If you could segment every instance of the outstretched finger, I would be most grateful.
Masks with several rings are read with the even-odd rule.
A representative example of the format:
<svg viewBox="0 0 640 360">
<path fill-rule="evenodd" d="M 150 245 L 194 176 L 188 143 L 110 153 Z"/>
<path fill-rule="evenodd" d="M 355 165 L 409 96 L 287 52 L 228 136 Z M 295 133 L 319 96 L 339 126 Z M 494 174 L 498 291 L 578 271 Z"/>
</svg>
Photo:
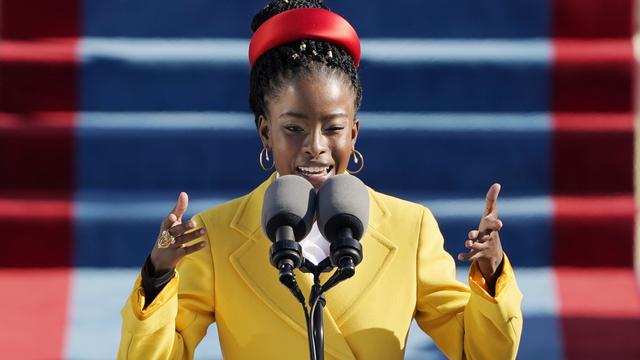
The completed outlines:
<svg viewBox="0 0 640 360">
<path fill-rule="evenodd" d="M 501 185 L 498 183 L 494 183 L 489 189 L 486 196 L 486 200 L 485 207 L 483 213 L 483 217 L 484 217 L 492 213 L 495 213 L 497 217 L 498 210 L 497 207 L 497 201 L 499 193 L 501 189 Z"/>
<path fill-rule="evenodd" d="M 463 252 L 458 254 L 457 256 L 458 260 L 463 261 L 467 261 L 473 257 L 474 255 L 478 253 L 478 251 L 476 250 L 472 250 L 466 253 Z"/>
<path fill-rule="evenodd" d="M 178 244 L 176 245 L 187 243 L 198 238 L 202 236 L 206 233 L 206 231 L 203 227 L 199 229 L 194 230 L 196 231 L 189 232 L 175 238 L 175 244 Z"/>
<path fill-rule="evenodd" d="M 183 256 L 188 255 L 204 248 L 206 244 L 206 241 L 202 241 L 197 243 L 189 246 L 185 246 L 178 249 L 178 250 L 183 253 Z"/>
<path fill-rule="evenodd" d="M 181 222 L 182 217 L 186 211 L 188 206 L 188 196 L 186 192 L 180 192 L 180 193 L 176 202 L 176 204 L 171 212 L 171 213 L 175 214 L 179 222 L 180 220 Z"/>
<path fill-rule="evenodd" d="M 160 231 L 167 230 L 169 229 L 177 223 L 181 223 L 182 219 L 182 216 L 186 210 L 188 206 L 188 196 L 186 192 L 181 192 L 178 197 L 178 198 L 174 207 L 168 215 L 162 222 Z"/>
<path fill-rule="evenodd" d="M 486 253 L 483 251 L 478 251 L 476 252 L 468 258 L 468 261 L 473 261 L 478 259 L 484 256 L 486 257 Z"/>
</svg>

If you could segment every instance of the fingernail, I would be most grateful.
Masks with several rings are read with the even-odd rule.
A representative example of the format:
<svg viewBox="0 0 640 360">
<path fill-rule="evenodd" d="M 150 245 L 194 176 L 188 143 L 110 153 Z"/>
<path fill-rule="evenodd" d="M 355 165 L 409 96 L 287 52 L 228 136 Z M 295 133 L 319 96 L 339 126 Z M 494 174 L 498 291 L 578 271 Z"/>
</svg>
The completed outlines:
<svg viewBox="0 0 640 360">
<path fill-rule="evenodd" d="M 204 229 L 200 229 L 199 232 L 199 234 L 203 235 L 204 233 L 205 235 L 205 230 Z"/>
</svg>

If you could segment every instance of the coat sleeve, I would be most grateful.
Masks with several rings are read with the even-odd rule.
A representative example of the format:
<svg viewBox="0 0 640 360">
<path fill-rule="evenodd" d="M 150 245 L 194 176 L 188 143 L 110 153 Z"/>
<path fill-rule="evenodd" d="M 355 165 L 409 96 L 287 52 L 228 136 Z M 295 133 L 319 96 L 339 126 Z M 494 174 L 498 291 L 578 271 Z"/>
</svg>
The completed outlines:
<svg viewBox="0 0 640 360">
<path fill-rule="evenodd" d="M 193 359 L 195 348 L 205 335 L 208 327 L 215 320 L 214 311 L 214 274 L 210 240 L 210 233 L 194 241 L 208 240 L 205 248 L 183 258 L 177 266 L 175 276 L 162 290 L 148 307 L 144 309 L 145 297 L 139 276 L 130 295 L 121 312 L 122 320 L 121 340 L 118 352 L 118 359 Z M 193 218 L 198 227 L 204 226 L 201 217 L 197 216 Z"/>
<path fill-rule="evenodd" d="M 419 326 L 431 337 L 442 352 L 450 359 L 480 360 L 485 359 L 515 359 L 522 330 L 522 315 L 520 307 L 522 299 L 522 295 L 517 285 L 513 271 L 508 259 L 505 254 L 502 274 L 497 280 L 495 298 L 485 291 L 484 280 L 475 263 L 471 266 L 468 279 L 470 288 L 455 280 L 455 261 L 443 248 L 443 238 L 437 223 L 429 210 L 425 209 L 423 215 L 419 238 L 417 260 L 417 301 L 415 318 Z"/>
</svg>

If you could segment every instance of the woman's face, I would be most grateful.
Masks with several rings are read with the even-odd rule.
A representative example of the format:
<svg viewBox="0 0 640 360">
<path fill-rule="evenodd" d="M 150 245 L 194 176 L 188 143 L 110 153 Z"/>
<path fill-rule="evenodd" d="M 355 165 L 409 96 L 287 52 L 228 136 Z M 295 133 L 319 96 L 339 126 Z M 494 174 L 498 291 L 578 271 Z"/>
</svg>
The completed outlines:
<svg viewBox="0 0 640 360">
<path fill-rule="evenodd" d="M 276 169 L 280 175 L 296 174 L 305 178 L 317 189 L 331 176 L 345 172 L 358 135 L 359 121 L 355 119 L 354 98 L 353 90 L 338 76 L 320 74 L 308 76 L 299 76 L 285 83 L 277 94 L 267 99 L 267 117 L 260 117 L 259 132 L 264 145 L 272 151 Z"/>
</svg>

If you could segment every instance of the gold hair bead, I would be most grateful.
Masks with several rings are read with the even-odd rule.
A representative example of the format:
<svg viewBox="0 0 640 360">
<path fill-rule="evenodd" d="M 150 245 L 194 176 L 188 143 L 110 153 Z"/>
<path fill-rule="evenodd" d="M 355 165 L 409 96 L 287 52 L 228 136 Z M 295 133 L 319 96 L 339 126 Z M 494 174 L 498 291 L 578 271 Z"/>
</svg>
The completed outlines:
<svg viewBox="0 0 640 360">
<path fill-rule="evenodd" d="M 289 0 L 283 0 L 283 2 L 288 4 L 289 2 Z"/>
<path fill-rule="evenodd" d="M 300 49 L 301 51 L 305 51 L 306 49 L 306 45 L 303 41 L 300 45 Z"/>
<path fill-rule="evenodd" d="M 296 53 L 294 53 L 290 56 L 294 59 L 298 59 L 300 56 Z"/>
<path fill-rule="evenodd" d="M 314 56 L 317 56 L 318 54 L 314 49 L 312 52 Z"/>
<path fill-rule="evenodd" d="M 333 56 L 332 52 L 330 49 L 327 53 L 327 57 L 330 58 L 334 57 Z"/>
</svg>

